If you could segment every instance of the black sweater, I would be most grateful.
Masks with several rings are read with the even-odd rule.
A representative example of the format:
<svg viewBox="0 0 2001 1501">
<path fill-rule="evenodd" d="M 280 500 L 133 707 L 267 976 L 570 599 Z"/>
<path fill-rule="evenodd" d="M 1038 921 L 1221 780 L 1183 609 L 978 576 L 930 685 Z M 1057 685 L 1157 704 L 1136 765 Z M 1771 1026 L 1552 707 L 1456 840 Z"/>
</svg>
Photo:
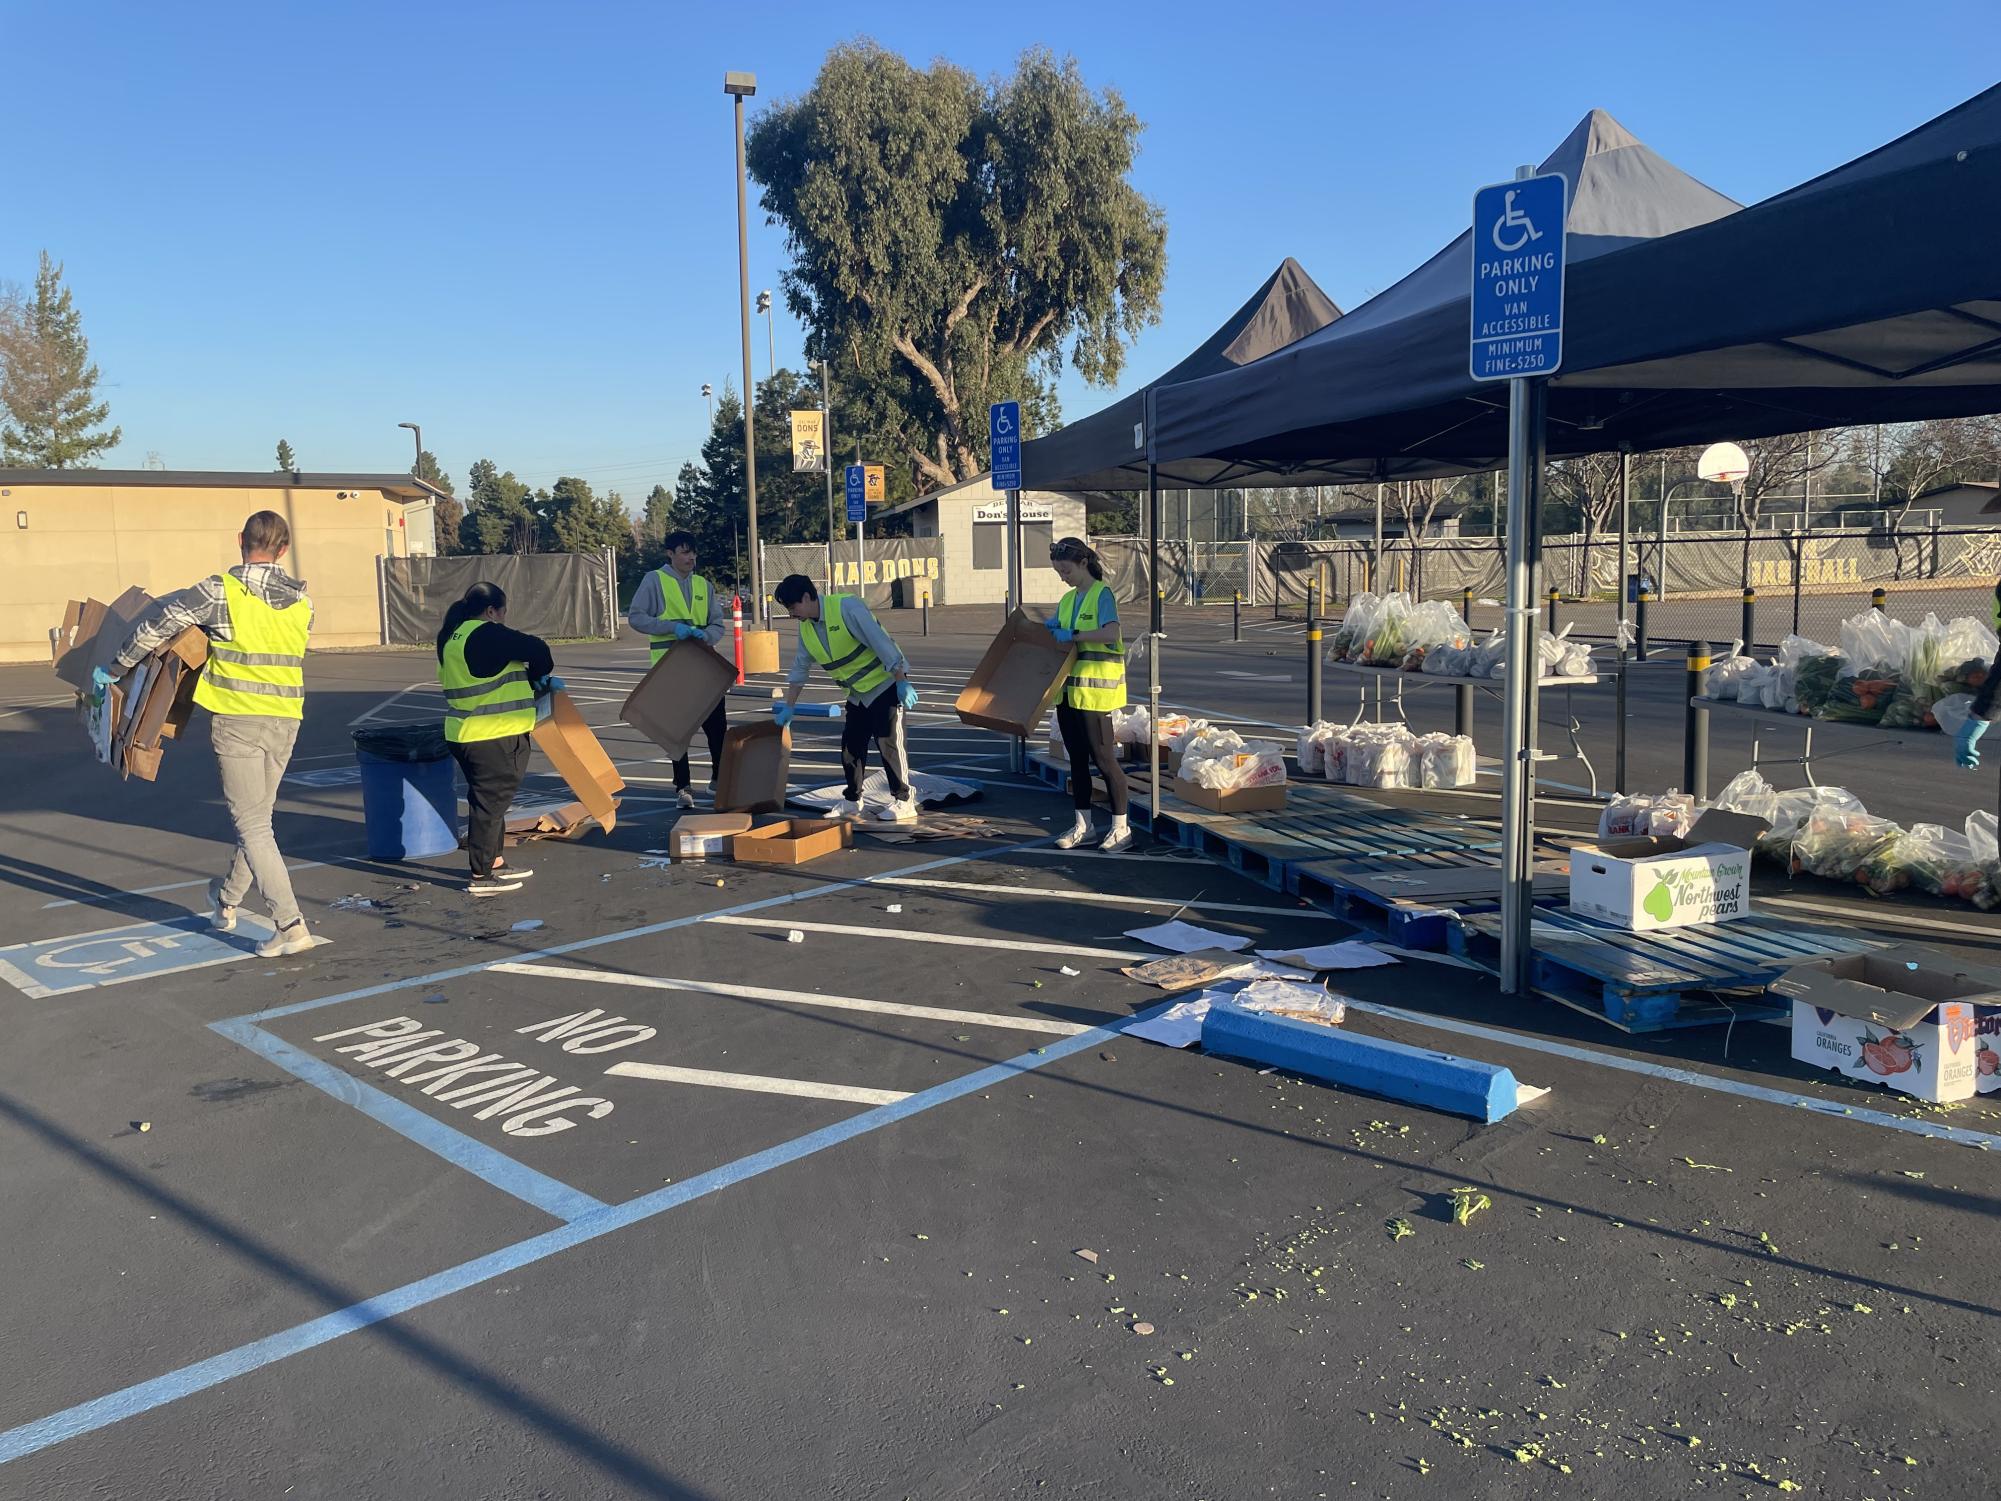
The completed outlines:
<svg viewBox="0 0 2001 1501">
<path fill-rule="evenodd" d="M 551 674 L 554 668 L 553 657 L 548 646 L 540 637 L 512 630 L 498 623 L 489 621 L 482 624 L 465 639 L 464 656 L 468 670 L 478 677 L 498 676 L 515 662 L 523 663 L 531 681 L 537 681 Z M 446 638 L 441 638 L 436 649 L 441 660 Z"/>
</svg>

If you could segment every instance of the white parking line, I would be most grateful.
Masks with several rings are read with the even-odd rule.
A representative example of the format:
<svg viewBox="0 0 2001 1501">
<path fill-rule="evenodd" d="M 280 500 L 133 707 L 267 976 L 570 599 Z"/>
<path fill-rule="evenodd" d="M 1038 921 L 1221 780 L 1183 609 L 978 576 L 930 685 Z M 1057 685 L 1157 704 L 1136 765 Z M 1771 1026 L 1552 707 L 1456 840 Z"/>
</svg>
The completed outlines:
<svg viewBox="0 0 2001 1501">
<path fill-rule="evenodd" d="M 1011 940 L 887 929 L 856 925 L 818 923 L 719 914 L 703 921 L 738 926 L 795 930 L 803 932 L 847 935 L 892 941 L 903 941 L 1026 952 L 1047 956 L 1065 955 L 1131 961 L 1143 961 L 1163 956 L 1158 954 L 1031 941 Z"/>
<path fill-rule="evenodd" d="M 1145 897 L 1057 888 L 1034 888 L 922 878 L 899 878 L 879 883 L 900 886 L 991 894 L 1051 897 L 1097 904 L 1176 907 L 1194 910 L 1294 917 L 1326 921 L 1346 921 L 1332 914 L 1306 907 L 1293 908 L 1215 901 L 1181 901 L 1171 897 Z"/>
<path fill-rule="evenodd" d="M 1062 1036 L 1075 1035 L 1089 1029 L 1083 1025 L 1023 1016 L 998 1015 L 961 1009 L 943 1008 L 710 981 L 621 974 L 599 970 L 505 962 L 492 968 L 499 972 L 639 988 L 701 993 L 833 1009 L 862 1011 L 971 1026 L 985 1026 Z"/>
<path fill-rule="evenodd" d="M 862 1087 L 635 1062 L 621 1062 L 608 1067 L 606 1074 L 747 1091 L 834 1100 L 873 1105 L 893 1104 L 910 1097 L 908 1092 L 872 1089 Z"/>
</svg>

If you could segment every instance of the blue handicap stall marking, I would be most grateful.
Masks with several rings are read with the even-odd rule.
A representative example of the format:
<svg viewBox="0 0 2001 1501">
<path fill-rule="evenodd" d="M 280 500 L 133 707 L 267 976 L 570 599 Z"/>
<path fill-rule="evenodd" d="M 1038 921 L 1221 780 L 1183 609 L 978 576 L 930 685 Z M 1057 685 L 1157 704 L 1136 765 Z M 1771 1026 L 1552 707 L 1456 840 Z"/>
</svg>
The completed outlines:
<svg viewBox="0 0 2001 1501">
<path fill-rule="evenodd" d="M 250 958 L 256 947 L 272 935 L 270 923 L 244 913 L 231 934 L 213 932 L 204 914 L 163 922 L 147 922 L 0 947 L 0 978 L 31 998 L 46 998 Z"/>
<path fill-rule="evenodd" d="M 315 788 L 330 788 L 357 785 L 361 782 L 361 769 L 357 764 L 305 771 L 293 771 L 286 774 L 283 781 L 297 785 Z"/>
</svg>

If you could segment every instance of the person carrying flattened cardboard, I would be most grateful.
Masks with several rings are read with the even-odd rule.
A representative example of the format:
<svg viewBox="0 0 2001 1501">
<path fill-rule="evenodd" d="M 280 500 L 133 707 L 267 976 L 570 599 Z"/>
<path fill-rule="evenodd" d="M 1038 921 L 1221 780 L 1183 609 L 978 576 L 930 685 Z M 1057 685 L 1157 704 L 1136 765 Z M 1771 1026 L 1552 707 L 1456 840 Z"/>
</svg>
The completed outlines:
<svg viewBox="0 0 2001 1501">
<path fill-rule="evenodd" d="M 533 871 L 506 864 L 502 854 L 506 815 L 527 770 L 538 694 L 563 688 L 549 647 L 541 638 L 506 627 L 507 597 L 497 585 L 484 581 L 473 584 L 446 612 L 437 637 L 438 679 L 445 698 L 444 737 L 466 780 L 469 815 L 466 846 L 470 867 L 467 894 L 485 898 L 517 890 Z"/>
<path fill-rule="evenodd" d="M 908 822 L 917 817 L 904 742 L 904 711 L 917 703 L 917 690 L 907 682 L 907 658 L 858 595 L 830 593 L 823 599 L 810 578 L 794 573 L 780 582 L 772 597 L 800 624 L 799 643 L 792 662 L 786 696 L 773 712 L 780 727 L 790 724 L 797 700 L 816 662 L 847 692 L 840 756 L 846 779 L 843 799 L 827 812 L 830 819 L 859 816 L 868 746 L 873 739 L 881 758 L 893 801 L 876 815 L 886 822 Z"/>
<path fill-rule="evenodd" d="M 93 669 L 93 690 L 100 692 L 138 662 L 187 629 L 199 628 L 208 636 L 208 656 L 195 688 L 194 703 L 209 710 L 223 796 L 237 836 L 230 869 L 208 886 L 212 925 L 219 931 L 232 931 L 253 882 L 270 908 L 275 933 L 255 950 L 260 958 L 302 953 L 313 946 L 272 828 L 275 803 L 303 720 L 305 655 L 314 611 L 304 584 L 279 567 L 290 547 L 289 525 L 268 509 L 248 516 L 238 537 L 242 563 L 162 599 L 117 651 L 114 671 Z"/>
<path fill-rule="evenodd" d="M 724 630 L 721 597 L 706 577 L 695 572 L 697 559 L 693 534 L 679 529 L 665 536 L 666 566 L 647 574 L 638 585 L 628 612 L 628 625 L 649 638 L 651 664 L 656 664 L 680 641 L 703 640 L 711 649 L 720 645 Z M 702 726 L 710 757 L 709 793 L 713 798 L 727 726 L 726 702 L 720 698 Z M 680 808 L 694 807 L 689 758 L 685 753 L 671 763 Z"/>
<path fill-rule="evenodd" d="M 1054 842 L 1058 849 L 1071 849 L 1087 841 L 1094 832 L 1091 813 L 1093 765 L 1105 784 L 1112 814 L 1111 828 L 1099 848 L 1113 854 L 1131 848 L 1127 781 L 1118 762 L 1111 714 L 1126 705 L 1125 651 L 1115 597 L 1103 580 L 1102 564 L 1096 552 L 1080 539 L 1070 536 L 1051 546 L 1051 565 L 1069 588 L 1046 625 L 1061 644 L 1075 644 L 1076 654 L 1055 711 L 1070 768 L 1070 786 L 1075 813 L 1074 826 Z"/>
</svg>

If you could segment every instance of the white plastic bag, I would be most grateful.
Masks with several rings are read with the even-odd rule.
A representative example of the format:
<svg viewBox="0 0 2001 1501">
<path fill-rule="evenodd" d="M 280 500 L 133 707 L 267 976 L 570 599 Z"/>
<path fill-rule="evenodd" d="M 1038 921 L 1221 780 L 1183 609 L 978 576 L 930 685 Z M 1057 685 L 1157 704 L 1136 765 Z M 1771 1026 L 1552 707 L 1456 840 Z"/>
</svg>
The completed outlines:
<svg viewBox="0 0 2001 1501">
<path fill-rule="evenodd" d="M 1632 836 L 1645 833 L 1648 819 L 1655 799 L 1647 794 L 1627 794 L 1613 797 L 1601 813 L 1597 829 L 1597 837 L 1601 839 Z"/>
<path fill-rule="evenodd" d="M 1950 738 L 1956 738 L 1967 720 L 1972 716 L 1974 695 L 1966 693 L 1956 693 L 1938 700 L 1931 706 L 1931 712 L 1941 732 Z"/>
<path fill-rule="evenodd" d="M 1374 593 L 1365 591 L 1351 600 L 1329 643 L 1328 656 L 1335 661 L 1353 661 L 1359 659 L 1360 644 L 1377 609 L 1379 598 Z"/>
<path fill-rule="evenodd" d="M 1715 798 L 1714 806 L 1719 809 L 1763 818 L 1769 823 L 1775 820 L 1778 809 L 1778 794 L 1768 780 L 1755 770 L 1747 770 L 1732 778 Z"/>
<path fill-rule="evenodd" d="M 1419 737 L 1417 741 L 1419 785 L 1424 788 L 1454 788 L 1472 785 L 1476 776 L 1476 757 L 1471 737 L 1433 733 Z"/>
</svg>

